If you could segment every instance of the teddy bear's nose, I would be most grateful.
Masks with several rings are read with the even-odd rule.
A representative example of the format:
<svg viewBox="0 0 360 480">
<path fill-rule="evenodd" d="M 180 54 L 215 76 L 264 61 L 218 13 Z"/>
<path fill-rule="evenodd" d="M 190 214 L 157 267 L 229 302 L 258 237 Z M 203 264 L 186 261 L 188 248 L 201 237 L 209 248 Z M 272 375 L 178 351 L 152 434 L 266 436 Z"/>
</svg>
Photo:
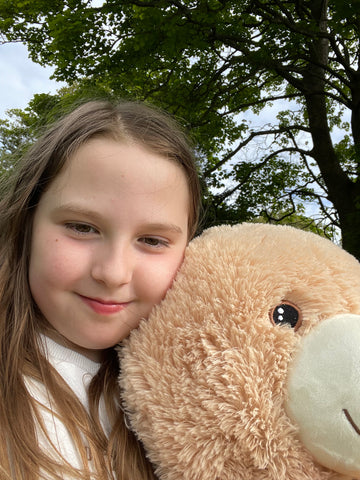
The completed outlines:
<svg viewBox="0 0 360 480">
<path fill-rule="evenodd" d="M 323 321 L 316 326 L 302 339 L 288 371 L 286 411 L 291 420 L 298 426 L 300 438 L 304 445 L 313 455 L 317 461 L 327 467 L 345 475 L 360 478 L 360 319 L 360 315 L 345 314 L 333 317 Z"/>
</svg>

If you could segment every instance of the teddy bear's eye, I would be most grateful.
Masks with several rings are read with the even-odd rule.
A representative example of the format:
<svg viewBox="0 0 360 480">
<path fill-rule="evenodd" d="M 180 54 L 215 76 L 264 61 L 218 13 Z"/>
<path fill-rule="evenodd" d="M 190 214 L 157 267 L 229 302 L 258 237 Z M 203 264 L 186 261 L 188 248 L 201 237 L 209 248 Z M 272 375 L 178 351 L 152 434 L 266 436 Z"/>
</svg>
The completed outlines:
<svg viewBox="0 0 360 480">
<path fill-rule="evenodd" d="M 302 322 L 302 318 L 300 310 L 296 305 L 288 301 L 284 301 L 279 304 L 270 310 L 269 315 L 271 320 L 273 324 L 278 325 L 288 325 L 292 327 L 296 331 L 300 327 Z"/>
</svg>

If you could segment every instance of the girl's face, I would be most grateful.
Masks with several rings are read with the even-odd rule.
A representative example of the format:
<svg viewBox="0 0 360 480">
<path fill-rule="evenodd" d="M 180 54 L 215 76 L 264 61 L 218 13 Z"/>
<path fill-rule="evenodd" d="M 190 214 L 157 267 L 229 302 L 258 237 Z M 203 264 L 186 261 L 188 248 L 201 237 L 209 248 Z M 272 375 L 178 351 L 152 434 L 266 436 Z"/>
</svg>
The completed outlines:
<svg viewBox="0 0 360 480">
<path fill-rule="evenodd" d="M 41 198 L 34 217 L 29 274 L 30 287 L 34 300 L 47 320 L 67 345 L 97 361 L 103 349 L 113 346 L 126 337 L 164 296 L 182 262 L 188 234 L 189 192 L 184 172 L 178 165 L 133 143 L 121 143 L 105 138 L 96 138 L 81 146 Z"/>
</svg>

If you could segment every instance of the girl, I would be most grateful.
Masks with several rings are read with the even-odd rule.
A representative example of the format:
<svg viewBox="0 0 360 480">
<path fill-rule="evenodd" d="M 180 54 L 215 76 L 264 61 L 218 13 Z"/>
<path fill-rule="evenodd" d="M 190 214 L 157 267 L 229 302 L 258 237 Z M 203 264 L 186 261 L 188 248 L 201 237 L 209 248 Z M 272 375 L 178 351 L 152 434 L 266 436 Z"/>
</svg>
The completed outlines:
<svg viewBox="0 0 360 480">
<path fill-rule="evenodd" d="M 198 178 L 191 151 L 182 132 L 167 115 L 142 104 L 128 102 L 117 104 L 96 101 L 84 104 L 62 119 L 43 135 L 30 150 L 15 172 L 0 205 L 0 479 L 98 479 L 145 480 L 155 478 L 139 444 L 125 426 L 119 405 L 117 357 L 113 347 L 128 335 L 163 297 L 182 261 L 185 247 L 196 230 L 200 198 Z"/>
</svg>

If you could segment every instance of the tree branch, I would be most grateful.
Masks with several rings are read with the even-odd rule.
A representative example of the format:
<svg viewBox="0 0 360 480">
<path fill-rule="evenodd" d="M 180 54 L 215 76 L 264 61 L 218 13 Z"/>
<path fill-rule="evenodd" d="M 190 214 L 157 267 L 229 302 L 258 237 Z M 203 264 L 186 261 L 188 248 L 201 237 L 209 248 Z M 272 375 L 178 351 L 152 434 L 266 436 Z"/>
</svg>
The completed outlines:
<svg viewBox="0 0 360 480">
<path fill-rule="evenodd" d="M 226 163 L 236 154 L 256 137 L 270 135 L 276 135 L 293 130 L 298 130 L 300 129 L 306 131 L 303 126 L 296 125 L 293 125 L 282 128 L 265 130 L 257 131 L 252 131 L 248 137 L 244 140 L 239 143 L 237 147 L 227 154 L 219 161 L 215 165 L 208 169 L 203 172 L 204 179 L 208 177 L 216 170 L 222 166 Z M 302 152 L 307 155 L 311 156 L 311 151 L 307 151 L 296 148 L 292 148 L 288 147 L 288 148 L 281 149 L 271 153 L 271 156 L 286 152 Z"/>
</svg>

